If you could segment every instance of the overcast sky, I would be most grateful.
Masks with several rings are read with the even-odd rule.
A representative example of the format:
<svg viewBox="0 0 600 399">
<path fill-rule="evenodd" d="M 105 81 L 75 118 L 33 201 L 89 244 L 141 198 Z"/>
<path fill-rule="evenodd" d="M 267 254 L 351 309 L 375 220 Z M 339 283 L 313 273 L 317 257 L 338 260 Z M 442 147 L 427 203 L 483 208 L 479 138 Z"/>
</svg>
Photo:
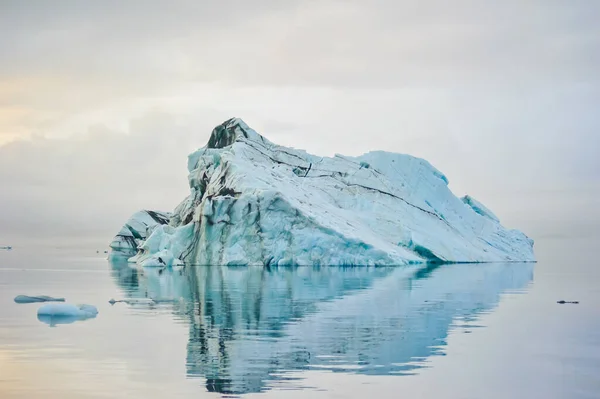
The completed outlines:
<svg viewBox="0 0 600 399">
<path fill-rule="evenodd" d="M 595 207 L 600 179 L 600 2 L 595 0 L 415 1 L 396 0 L 344 1 L 227 0 L 179 1 L 0 1 L 0 6 L 0 240 L 17 241 L 28 235 L 46 238 L 87 235 L 107 241 L 133 211 L 144 207 L 172 210 L 187 193 L 186 154 L 205 144 L 213 126 L 235 115 L 273 141 L 325 155 L 337 153 L 357 155 L 369 150 L 382 149 L 425 157 L 448 176 L 455 194 L 471 193 L 492 208 L 511 227 L 531 228 L 533 218 L 557 230 L 564 221 L 578 219 L 576 226 L 598 219 Z"/>
</svg>

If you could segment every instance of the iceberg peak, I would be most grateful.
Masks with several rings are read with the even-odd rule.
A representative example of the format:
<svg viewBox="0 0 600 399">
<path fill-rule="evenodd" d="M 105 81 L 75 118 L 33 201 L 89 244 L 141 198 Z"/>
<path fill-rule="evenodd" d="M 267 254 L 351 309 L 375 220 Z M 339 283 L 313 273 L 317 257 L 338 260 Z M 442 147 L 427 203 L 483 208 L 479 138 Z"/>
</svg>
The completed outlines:
<svg viewBox="0 0 600 399">
<path fill-rule="evenodd" d="M 447 177 L 425 160 L 407 155 L 376 151 L 357 157 L 338 155 L 331 158 L 312 155 L 307 152 L 277 145 L 267 140 L 238 118 L 232 118 L 214 128 L 206 145 L 188 156 L 190 194 L 171 213 L 159 213 L 158 221 L 147 211 L 137 213 L 127 223 L 111 244 L 112 249 L 127 247 L 140 250 L 132 259 L 141 265 L 170 267 L 181 263 L 211 265 L 394 265 L 427 262 L 461 262 L 534 261 L 533 241 L 518 230 L 505 229 L 493 212 L 471 197 L 458 198 L 449 190 Z"/>
<path fill-rule="evenodd" d="M 207 144 L 206 148 L 213 149 L 221 149 L 232 145 L 241 137 L 242 137 L 256 141 L 265 141 L 263 137 L 252 129 L 240 118 L 230 118 L 214 128 Z"/>
</svg>

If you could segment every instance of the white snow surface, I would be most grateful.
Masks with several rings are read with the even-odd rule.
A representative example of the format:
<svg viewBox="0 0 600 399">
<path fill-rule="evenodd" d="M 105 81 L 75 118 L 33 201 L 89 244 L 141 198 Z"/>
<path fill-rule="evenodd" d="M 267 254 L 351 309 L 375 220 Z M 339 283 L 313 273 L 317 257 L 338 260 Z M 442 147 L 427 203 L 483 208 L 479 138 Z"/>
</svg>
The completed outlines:
<svg viewBox="0 0 600 399">
<path fill-rule="evenodd" d="M 168 225 L 147 226 L 147 239 L 138 242 L 139 252 L 132 260 L 143 266 L 169 266 L 183 262 L 190 264 L 213 265 L 395 265 L 426 262 L 465 262 L 534 261 L 533 241 L 520 231 L 504 228 L 492 212 L 470 196 L 459 199 L 448 189 L 448 179 L 427 161 L 407 155 L 376 151 L 357 157 L 337 155 L 331 158 L 312 155 L 303 151 L 276 145 L 254 131 L 240 119 L 233 118 L 215 128 L 207 145 L 188 156 L 190 194 L 175 210 Z M 124 236 L 130 228 L 139 213 L 129 220 L 120 234 Z M 121 242 L 118 235 L 113 242 Z"/>
</svg>

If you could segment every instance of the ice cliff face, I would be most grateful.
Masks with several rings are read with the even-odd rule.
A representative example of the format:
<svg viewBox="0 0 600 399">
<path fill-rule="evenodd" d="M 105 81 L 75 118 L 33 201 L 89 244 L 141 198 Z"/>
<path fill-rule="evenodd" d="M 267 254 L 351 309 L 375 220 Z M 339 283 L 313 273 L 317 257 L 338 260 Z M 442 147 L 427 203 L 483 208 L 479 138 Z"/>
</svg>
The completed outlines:
<svg viewBox="0 0 600 399">
<path fill-rule="evenodd" d="M 315 156 L 302 151 L 273 144 L 246 125 L 242 120 L 233 118 L 214 128 L 207 145 L 188 157 L 190 194 L 175 210 L 168 224 L 157 223 L 147 238 L 136 242 L 141 252 L 133 259 L 144 265 L 183 263 L 214 265 L 393 265 L 426 262 L 534 261 L 533 241 L 519 231 L 505 229 L 494 214 L 479 202 L 469 196 L 459 199 L 449 191 L 447 178 L 426 161 L 412 156 L 376 151 L 355 158 L 337 155 L 332 158 Z M 115 240 L 133 244 L 123 228 Z"/>
</svg>

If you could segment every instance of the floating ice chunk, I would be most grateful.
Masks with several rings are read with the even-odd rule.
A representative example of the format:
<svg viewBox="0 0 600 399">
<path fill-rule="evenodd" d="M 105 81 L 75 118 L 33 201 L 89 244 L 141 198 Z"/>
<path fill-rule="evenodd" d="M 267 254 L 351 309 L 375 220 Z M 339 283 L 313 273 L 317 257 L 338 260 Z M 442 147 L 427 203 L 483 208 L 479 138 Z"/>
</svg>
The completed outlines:
<svg viewBox="0 0 600 399">
<path fill-rule="evenodd" d="M 21 295 L 19 295 L 14 298 L 14 302 L 21 304 L 31 303 L 48 302 L 65 302 L 65 298 L 56 298 L 48 296 L 43 295 L 33 296 Z"/>
<path fill-rule="evenodd" d="M 125 303 L 132 306 L 143 305 L 154 305 L 161 304 L 176 303 L 183 302 L 183 297 L 177 298 L 128 298 L 116 300 L 114 298 L 107 301 L 112 305 L 119 303 Z"/>
<path fill-rule="evenodd" d="M 151 298 L 127 298 L 119 300 L 115 300 L 114 298 L 109 300 L 109 304 L 113 305 L 116 303 L 126 303 L 130 305 L 148 305 L 155 304 L 155 301 Z"/>
<path fill-rule="evenodd" d="M 68 324 L 83 320 L 94 318 L 97 316 L 98 312 L 96 306 L 83 304 L 82 305 L 62 304 L 57 304 L 53 303 L 41 306 L 38 310 L 37 315 L 38 320 L 44 323 L 48 324 L 52 327 L 61 324 Z"/>
<path fill-rule="evenodd" d="M 96 317 L 98 311 L 96 307 L 92 305 L 82 304 L 83 305 L 64 304 L 53 304 L 47 304 L 40 307 L 37 312 L 38 316 L 65 317 L 71 317 L 80 319 L 84 319 Z"/>
</svg>

